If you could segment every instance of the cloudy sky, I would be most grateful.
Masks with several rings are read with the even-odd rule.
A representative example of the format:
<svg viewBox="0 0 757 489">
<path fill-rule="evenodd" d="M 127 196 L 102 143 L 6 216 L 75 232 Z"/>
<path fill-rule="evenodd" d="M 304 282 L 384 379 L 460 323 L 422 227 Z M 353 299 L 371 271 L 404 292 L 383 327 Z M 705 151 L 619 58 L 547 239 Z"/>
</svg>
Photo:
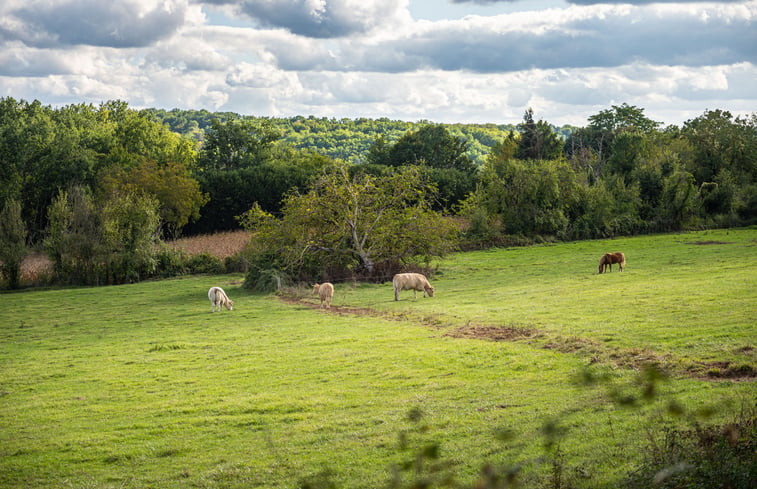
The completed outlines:
<svg viewBox="0 0 757 489">
<path fill-rule="evenodd" d="M 585 125 L 588 116 L 623 102 L 644 108 L 647 116 L 667 124 L 680 124 L 710 109 L 724 109 L 743 116 L 757 110 L 757 1 L 587 0 L 4 0 L 0 1 L 0 95 L 55 105 L 123 99 L 133 107 L 204 109 L 263 116 L 311 115 L 341 118 L 382 117 L 411 121 L 519 123 L 527 107 L 533 107 L 536 117 L 557 124 Z"/>
</svg>

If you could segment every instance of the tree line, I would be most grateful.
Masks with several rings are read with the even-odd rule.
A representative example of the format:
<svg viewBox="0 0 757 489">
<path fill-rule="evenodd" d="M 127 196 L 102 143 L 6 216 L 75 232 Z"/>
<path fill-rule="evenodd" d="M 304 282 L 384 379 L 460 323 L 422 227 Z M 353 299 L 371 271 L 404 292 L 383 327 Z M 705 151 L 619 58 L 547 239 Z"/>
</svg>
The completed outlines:
<svg viewBox="0 0 757 489">
<path fill-rule="evenodd" d="M 707 227 L 748 225 L 757 222 L 757 114 L 736 117 L 724 110 L 708 110 L 680 126 L 663 126 L 645 116 L 643 109 L 625 104 L 600 111 L 584 127 L 559 129 L 526 110 L 522 122 L 514 126 L 407 123 L 378 119 L 259 118 L 203 111 L 134 110 L 122 101 L 52 107 L 7 97 L 0 100 L 0 260 L 6 284 L 17 285 L 16 265 L 30 246 L 43 247 L 54 261 L 56 280 L 67 283 L 122 283 L 182 268 L 159 244 L 162 238 L 247 227 L 254 237 L 246 256 L 249 285 L 274 281 L 358 277 L 380 279 L 398 269 L 423 266 L 452 249 L 494 246 L 548 240 L 572 240 Z M 337 141 L 338 155 L 323 148 L 327 141 Z"/>
</svg>

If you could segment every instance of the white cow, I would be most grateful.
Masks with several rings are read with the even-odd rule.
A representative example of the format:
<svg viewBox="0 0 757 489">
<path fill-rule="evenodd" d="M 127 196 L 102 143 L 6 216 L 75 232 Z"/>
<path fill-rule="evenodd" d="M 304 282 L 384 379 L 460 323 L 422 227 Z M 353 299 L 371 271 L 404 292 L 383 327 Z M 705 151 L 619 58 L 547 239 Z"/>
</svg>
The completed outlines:
<svg viewBox="0 0 757 489">
<path fill-rule="evenodd" d="M 424 275 L 417 273 L 402 273 L 394 275 L 393 282 L 395 301 L 399 301 L 399 292 L 403 290 L 413 290 L 415 299 L 417 299 L 417 291 L 424 291 L 424 298 L 428 292 L 429 297 L 434 297 L 434 288 L 429 283 L 427 279 Z"/>
<path fill-rule="evenodd" d="M 332 284 L 327 282 L 320 284 L 316 283 L 313 287 L 313 294 L 319 295 L 320 301 L 320 307 L 323 308 L 325 303 L 327 309 L 330 309 L 330 305 L 333 297 L 334 292 L 334 288 Z"/>
<path fill-rule="evenodd" d="M 212 306 L 211 312 L 215 312 L 216 306 L 219 312 L 223 309 L 220 308 L 223 306 L 228 310 L 233 310 L 233 301 L 230 300 L 222 288 L 218 287 L 211 287 L 208 292 L 208 297 L 211 302 Z"/>
</svg>

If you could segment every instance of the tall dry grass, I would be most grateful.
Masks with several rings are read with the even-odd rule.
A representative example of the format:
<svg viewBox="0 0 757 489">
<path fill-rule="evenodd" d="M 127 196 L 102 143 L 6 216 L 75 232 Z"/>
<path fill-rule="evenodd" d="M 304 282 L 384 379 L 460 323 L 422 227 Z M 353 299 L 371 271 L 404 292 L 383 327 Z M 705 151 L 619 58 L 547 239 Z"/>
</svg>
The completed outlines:
<svg viewBox="0 0 757 489">
<path fill-rule="evenodd" d="M 52 262 L 44 252 L 33 252 L 26 256 L 21 265 L 21 271 L 20 280 L 22 284 L 27 284 L 36 285 L 44 283 L 48 281 L 52 275 Z"/>
<path fill-rule="evenodd" d="M 220 232 L 212 234 L 186 237 L 165 243 L 173 249 L 180 250 L 190 255 L 195 255 L 204 253 L 208 253 L 221 259 L 235 255 L 241 251 L 249 242 L 250 238 L 250 233 L 243 230 Z"/>
<path fill-rule="evenodd" d="M 206 253 L 216 256 L 222 260 L 227 257 L 237 255 L 248 243 L 251 235 L 243 230 L 239 230 L 187 237 L 165 242 L 171 248 L 182 251 L 191 256 Z M 48 282 L 52 276 L 52 263 L 44 252 L 31 252 L 22 263 L 21 276 L 21 283 L 29 285 L 38 285 Z"/>
</svg>

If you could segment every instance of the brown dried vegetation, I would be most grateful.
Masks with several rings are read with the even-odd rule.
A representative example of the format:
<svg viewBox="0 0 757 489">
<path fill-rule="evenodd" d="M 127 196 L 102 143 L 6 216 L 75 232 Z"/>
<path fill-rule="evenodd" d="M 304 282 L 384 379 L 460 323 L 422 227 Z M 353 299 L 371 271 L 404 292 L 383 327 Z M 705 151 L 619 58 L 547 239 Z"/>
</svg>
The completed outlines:
<svg viewBox="0 0 757 489">
<path fill-rule="evenodd" d="M 214 234 L 193 236 L 181 238 L 166 243 L 170 248 L 182 251 L 190 255 L 194 255 L 207 253 L 222 259 L 233 256 L 242 251 L 249 242 L 250 238 L 250 233 L 242 230 L 233 231 L 219 232 Z"/>
</svg>

